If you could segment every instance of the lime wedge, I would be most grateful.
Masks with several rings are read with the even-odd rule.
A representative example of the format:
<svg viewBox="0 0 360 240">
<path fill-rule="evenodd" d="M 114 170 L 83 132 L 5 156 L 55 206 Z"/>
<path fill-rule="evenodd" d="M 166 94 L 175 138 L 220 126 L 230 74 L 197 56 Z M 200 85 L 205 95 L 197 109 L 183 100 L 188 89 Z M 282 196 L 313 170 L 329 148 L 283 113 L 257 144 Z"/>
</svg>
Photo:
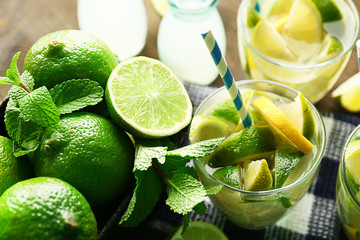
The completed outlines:
<svg viewBox="0 0 360 240">
<path fill-rule="evenodd" d="M 294 102 L 286 104 L 281 105 L 280 108 L 283 112 L 296 127 L 304 136 L 305 137 L 309 140 L 312 138 L 315 132 L 315 124 L 311 109 L 308 102 L 302 93 L 299 93 L 297 97 L 295 98 Z"/>
<path fill-rule="evenodd" d="M 211 114 L 212 115 L 216 117 L 223 118 L 223 119 L 232 123 L 236 126 L 239 122 L 240 119 L 239 114 L 233 102 L 230 98 L 227 98 L 221 103 L 217 106 L 215 107 Z"/>
<path fill-rule="evenodd" d="M 181 235 L 183 227 L 182 224 L 176 231 L 169 239 L 172 240 L 200 240 L 204 239 L 219 240 L 229 240 L 226 236 L 218 227 L 211 223 L 207 222 L 195 221 L 190 221 L 187 230 L 182 234 Z"/>
<path fill-rule="evenodd" d="M 332 96 L 336 101 L 340 103 L 342 107 L 348 111 L 353 112 L 359 112 L 360 110 L 360 73 L 357 73 L 347 80 L 340 85 L 337 89 L 332 92 Z"/>
<path fill-rule="evenodd" d="M 219 180 L 224 183 L 228 185 L 239 189 L 240 187 L 240 183 L 239 170 L 238 165 L 233 165 L 235 166 L 230 166 L 221 168 L 217 170 L 213 173 L 213 177 L 217 178 Z"/>
<path fill-rule="evenodd" d="M 217 118 L 213 116 L 198 115 L 193 118 L 190 129 L 189 138 L 191 143 L 194 143 L 205 140 L 210 139 L 221 137 L 227 137 L 230 133 L 230 131 L 228 125 L 222 121 Z"/>
<path fill-rule="evenodd" d="M 343 50 L 343 46 L 340 40 L 334 36 L 326 35 L 326 37 L 324 41 L 324 46 L 322 47 L 318 56 L 319 62 L 324 62 L 334 58 L 339 55 Z"/>
<path fill-rule="evenodd" d="M 251 161 L 251 162 L 245 164 L 244 169 L 244 182 L 245 190 L 252 191 L 260 191 L 269 189 L 272 185 L 272 176 L 270 171 L 266 160 L 262 158 L 262 160 Z"/>
<path fill-rule="evenodd" d="M 321 15 L 319 11 L 315 5 L 311 0 L 295 0 L 290 11 L 288 20 L 284 27 L 283 33 L 289 37 L 296 40 L 305 41 L 309 43 L 317 43 L 322 41 L 323 37 L 323 24 Z"/>
<path fill-rule="evenodd" d="M 269 57 L 291 61 L 295 61 L 296 57 L 287 46 L 286 42 L 284 40 L 274 27 L 266 18 L 262 18 L 257 25 L 256 25 L 252 34 L 251 43 L 254 48 L 260 53 Z"/>
<path fill-rule="evenodd" d="M 310 153 L 314 147 L 314 146 L 309 140 L 305 138 L 302 134 L 283 112 L 271 102 L 266 96 L 261 96 L 254 100 L 253 104 L 256 109 L 263 115 L 264 119 L 268 122 L 270 127 L 283 138 L 286 142 L 290 142 L 294 144 L 299 150 L 306 154 Z"/>
<path fill-rule="evenodd" d="M 360 140 L 355 140 L 350 142 L 345 151 L 345 160 L 346 166 L 352 176 L 357 184 L 360 184 Z"/>
<path fill-rule="evenodd" d="M 337 21 L 342 19 L 342 15 L 338 7 L 334 2 L 333 0 L 313 0 L 311 1 L 315 4 L 319 11 L 322 17 L 323 22 Z"/>
<path fill-rule="evenodd" d="M 114 69 L 109 78 L 105 93 L 105 97 L 111 118 L 121 127 L 132 135 L 141 137 L 156 138 L 168 136 L 175 134 L 188 125 L 191 120 L 192 114 L 192 104 L 185 88 L 181 82 L 168 67 L 161 62 L 157 60 L 145 57 L 135 57 L 122 62 Z"/>
<path fill-rule="evenodd" d="M 150 0 L 152 6 L 157 13 L 158 13 L 162 18 L 168 10 L 169 8 L 168 0 Z"/>
<path fill-rule="evenodd" d="M 293 169 L 304 155 L 304 154 L 292 145 L 288 143 L 281 143 L 277 148 L 275 155 L 275 188 L 281 188 Z"/>
<path fill-rule="evenodd" d="M 226 139 L 220 146 L 210 157 L 208 164 L 211 167 L 218 167 L 232 165 L 249 160 L 254 160 L 268 157 L 274 153 L 275 149 L 275 141 L 274 136 L 271 130 L 268 126 L 257 126 L 253 125 L 244 129 L 239 132 L 235 133 Z"/>
<path fill-rule="evenodd" d="M 260 20 L 260 17 L 258 13 L 254 8 L 255 7 L 249 7 L 247 13 L 247 27 L 250 28 L 254 27 Z"/>
</svg>

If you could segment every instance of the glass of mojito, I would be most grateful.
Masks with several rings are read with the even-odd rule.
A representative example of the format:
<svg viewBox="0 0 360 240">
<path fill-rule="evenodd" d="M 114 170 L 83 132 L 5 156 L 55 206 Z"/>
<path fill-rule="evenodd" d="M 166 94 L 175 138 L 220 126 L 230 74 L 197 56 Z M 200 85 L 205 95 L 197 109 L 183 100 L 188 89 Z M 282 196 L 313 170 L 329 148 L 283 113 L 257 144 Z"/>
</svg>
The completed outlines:
<svg viewBox="0 0 360 240">
<path fill-rule="evenodd" d="M 193 143 L 207 139 L 225 137 L 223 142 L 216 151 L 206 158 L 193 160 L 200 179 L 204 185 L 223 185 L 222 190 L 217 194 L 210 197 L 211 201 L 226 214 L 230 220 L 242 227 L 250 229 L 261 228 L 275 223 L 287 213 L 307 192 L 316 174 L 324 152 L 326 143 L 325 128 L 322 118 L 310 101 L 305 98 L 303 94 L 285 85 L 271 81 L 257 80 L 243 80 L 236 83 L 253 121 L 251 126 L 243 128 L 239 115 L 226 89 L 222 87 L 206 98 L 199 106 L 192 121 L 189 134 L 189 141 Z"/>
<path fill-rule="evenodd" d="M 340 161 L 336 185 L 336 199 L 339 216 L 344 228 L 345 232 L 349 239 L 355 240 L 360 239 L 360 124 L 351 134 L 346 142 L 342 152 L 341 161 Z"/>
<path fill-rule="evenodd" d="M 346 65 L 359 34 L 359 16 L 356 8 L 351 0 L 243 0 L 239 8 L 237 20 L 238 28 L 238 46 L 242 67 L 246 73 L 248 78 L 257 79 L 266 79 L 279 82 L 301 91 L 313 104 L 323 98 L 336 82 Z"/>
</svg>

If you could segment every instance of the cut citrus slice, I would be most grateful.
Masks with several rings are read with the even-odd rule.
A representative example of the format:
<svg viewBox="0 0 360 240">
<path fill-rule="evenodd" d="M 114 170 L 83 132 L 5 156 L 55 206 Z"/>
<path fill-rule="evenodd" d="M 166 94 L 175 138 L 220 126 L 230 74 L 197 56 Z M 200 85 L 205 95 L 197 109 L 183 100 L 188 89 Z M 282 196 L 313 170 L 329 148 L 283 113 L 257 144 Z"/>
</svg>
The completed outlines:
<svg viewBox="0 0 360 240">
<path fill-rule="evenodd" d="M 240 119 L 239 114 L 233 102 L 230 98 L 229 98 L 225 100 L 217 106 L 214 109 L 211 114 L 212 115 L 216 117 L 222 118 L 232 123 L 236 126 L 239 122 Z"/>
<path fill-rule="evenodd" d="M 274 6 L 271 11 L 270 16 L 283 15 L 288 15 L 290 11 L 293 4 L 294 0 L 278 0 L 274 5 Z"/>
<path fill-rule="evenodd" d="M 340 103 L 342 107 L 351 112 L 356 112 L 360 111 L 360 73 L 357 73 L 347 80 L 340 85 L 337 89 L 332 92 L 332 96 L 336 101 Z"/>
<path fill-rule="evenodd" d="M 337 38 L 333 36 L 327 35 L 324 41 L 324 45 L 320 51 L 319 55 L 318 56 L 319 62 L 324 62 L 334 58 L 340 54 L 343 50 L 343 46 L 340 40 Z"/>
<path fill-rule="evenodd" d="M 315 124 L 311 109 L 308 102 L 302 93 L 299 93 L 297 97 L 295 98 L 294 102 L 286 104 L 281 105 L 280 107 L 283 112 L 296 127 L 304 136 L 305 137 L 309 140 L 312 138 L 315 132 Z"/>
<path fill-rule="evenodd" d="M 345 151 L 345 160 L 346 166 L 349 171 L 357 184 L 360 184 L 360 140 L 355 140 L 350 142 Z"/>
<path fill-rule="evenodd" d="M 172 240 L 199 240 L 203 239 L 220 240 L 228 240 L 227 236 L 215 225 L 211 223 L 207 222 L 195 221 L 190 221 L 188 227 L 184 233 L 182 234 L 183 225 L 180 226 L 176 231 L 171 238 L 168 239 Z"/>
<path fill-rule="evenodd" d="M 226 139 L 220 146 L 210 157 L 208 164 L 211 167 L 218 167 L 231 165 L 243 162 L 247 160 L 254 160 L 268 157 L 274 153 L 275 149 L 275 141 L 274 136 L 271 130 L 268 126 L 257 126 L 253 125 L 244 129 L 239 132 L 235 133 Z"/>
<path fill-rule="evenodd" d="M 288 21 L 285 25 L 283 33 L 289 37 L 293 39 L 298 40 L 305 41 L 309 43 L 314 43 L 321 42 L 323 38 L 323 32 L 324 32 L 322 19 L 321 15 L 319 11 L 315 5 L 311 0 L 295 0 L 290 11 Z"/>
<path fill-rule="evenodd" d="M 272 176 L 270 171 L 266 159 L 252 161 L 244 165 L 244 184 L 245 190 L 252 191 L 260 191 L 269 189 L 272 185 Z"/>
<path fill-rule="evenodd" d="M 213 177 L 217 178 L 219 180 L 224 183 L 228 185 L 239 189 L 240 187 L 240 183 L 239 170 L 238 165 L 233 165 L 235 166 L 224 167 L 217 170 L 213 173 Z"/>
<path fill-rule="evenodd" d="M 340 20 L 342 19 L 342 15 L 338 7 L 334 2 L 333 0 L 312 0 L 312 1 L 317 7 L 322 16 L 323 22 L 327 22 Z"/>
<path fill-rule="evenodd" d="M 281 143 L 277 148 L 275 155 L 275 188 L 281 188 L 293 169 L 304 155 L 302 152 L 301 152 L 296 148 L 290 144 L 288 143 Z"/>
<path fill-rule="evenodd" d="M 302 134 L 296 127 L 286 116 L 283 112 L 272 103 L 269 99 L 264 96 L 261 96 L 254 100 L 253 104 L 256 109 L 262 114 L 264 118 L 269 124 L 273 129 L 276 132 L 286 141 L 293 143 L 299 150 L 306 154 L 310 153 L 314 147 L 314 146 L 309 140 L 305 138 Z"/>
<path fill-rule="evenodd" d="M 157 60 L 145 57 L 135 57 L 122 62 L 115 68 L 109 78 L 105 93 L 105 97 L 111 118 L 121 127 L 132 135 L 141 137 L 156 138 L 173 135 L 188 125 L 191 119 L 192 113 L 192 104 L 185 88 L 181 82 L 168 67 L 161 62 Z"/>
<path fill-rule="evenodd" d="M 205 140 L 210 139 L 221 137 L 227 137 L 230 133 L 230 131 L 228 125 L 222 121 L 215 117 L 211 116 L 198 115 L 193 118 L 190 129 L 189 138 L 191 143 L 194 143 Z"/>
<path fill-rule="evenodd" d="M 247 27 L 250 28 L 254 27 L 259 21 L 260 19 L 260 17 L 258 13 L 254 8 L 255 7 L 249 7 L 247 13 Z"/>
<path fill-rule="evenodd" d="M 269 57 L 286 60 L 288 61 L 292 61 L 296 60 L 296 57 L 287 46 L 285 41 L 277 31 L 273 25 L 265 18 L 262 18 L 259 22 L 255 27 L 252 34 L 251 43 L 254 48 L 260 53 Z"/>
<path fill-rule="evenodd" d="M 157 13 L 162 17 L 163 17 L 168 10 L 169 8 L 168 0 L 152 0 L 150 1 L 152 6 Z"/>
</svg>

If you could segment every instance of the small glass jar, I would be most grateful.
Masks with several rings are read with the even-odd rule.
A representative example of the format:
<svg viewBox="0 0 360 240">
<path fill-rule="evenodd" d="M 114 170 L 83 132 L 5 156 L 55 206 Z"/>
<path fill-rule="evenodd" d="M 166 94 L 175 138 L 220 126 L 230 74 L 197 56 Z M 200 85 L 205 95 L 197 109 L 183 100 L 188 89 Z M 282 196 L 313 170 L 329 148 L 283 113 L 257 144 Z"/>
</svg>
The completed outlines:
<svg viewBox="0 0 360 240">
<path fill-rule="evenodd" d="M 117 56 L 120 61 L 124 60 L 137 55 L 144 47 L 146 41 L 147 31 L 147 22 L 146 13 L 143 1 L 144 0 L 78 0 L 78 20 L 80 29 L 94 35 L 106 43 L 109 47 Z"/>
<path fill-rule="evenodd" d="M 225 53 L 226 49 L 226 43 L 225 32 L 222 20 L 216 6 L 219 0 L 168 0 L 170 7 L 161 22 L 159 27 L 157 47 L 160 60 L 173 70 L 176 75 L 182 80 L 189 82 L 205 85 L 212 83 L 218 75 L 218 71 L 200 33 L 200 29 L 204 24 L 208 24 L 217 41 L 222 52 Z"/>
<path fill-rule="evenodd" d="M 354 240 L 360 239 L 360 202 L 359 197 L 355 196 L 360 193 L 354 192 L 351 186 L 349 179 L 349 171 L 347 171 L 345 159 L 345 151 L 350 142 L 360 136 L 360 124 L 350 135 L 343 148 L 340 162 L 339 167 L 336 185 L 336 200 L 339 217 L 341 221 L 346 234 L 349 239 Z"/>
</svg>

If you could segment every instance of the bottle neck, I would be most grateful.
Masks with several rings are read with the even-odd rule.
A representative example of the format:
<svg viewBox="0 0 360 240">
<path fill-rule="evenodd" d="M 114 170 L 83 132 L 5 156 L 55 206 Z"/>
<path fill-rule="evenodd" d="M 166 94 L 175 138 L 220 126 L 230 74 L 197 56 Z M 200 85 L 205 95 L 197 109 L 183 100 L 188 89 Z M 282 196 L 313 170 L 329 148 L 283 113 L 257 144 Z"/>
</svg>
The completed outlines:
<svg viewBox="0 0 360 240">
<path fill-rule="evenodd" d="M 218 0 L 168 0 L 169 5 L 172 12 L 176 17 L 184 19 L 201 19 L 206 18 L 209 13 L 215 8 L 218 2 Z"/>
</svg>

